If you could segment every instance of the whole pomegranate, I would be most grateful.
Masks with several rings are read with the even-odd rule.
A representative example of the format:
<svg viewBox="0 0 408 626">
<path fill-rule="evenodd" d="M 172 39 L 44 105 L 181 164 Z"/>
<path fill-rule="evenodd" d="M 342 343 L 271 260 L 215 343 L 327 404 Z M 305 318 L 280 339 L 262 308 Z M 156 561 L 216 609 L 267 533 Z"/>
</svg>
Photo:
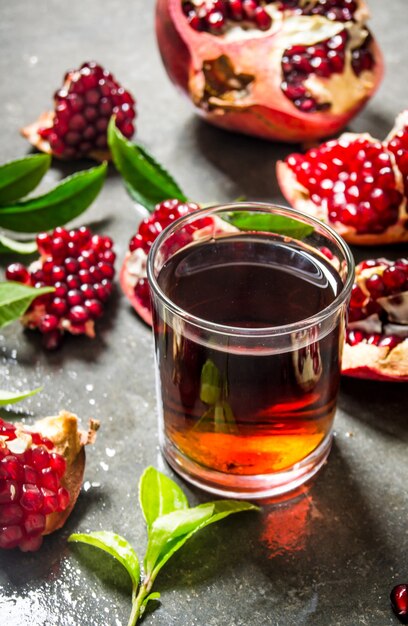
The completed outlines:
<svg viewBox="0 0 408 626">
<path fill-rule="evenodd" d="M 103 314 L 105 304 L 112 292 L 112 281 L 115 273 L 114 266 L 115 256 L 112 239 L 107 236 L 93 234 L 85 227 L 69 231 L 62 227 L 58 227 L 50 233 L 45 232 L 37 234 L 37 246 L 41 257 L 27 268 L 20 263 L 13 263 L 6 268 L 6 279 L 36 287 L 52 286 L 56 289 L 53 293 L 42 295 L 34 300 L 22 318 L 22 323 L 29 328 L 38 330 L 42 333 L 44 348 L 53 349 L 59 346 L 65 332 L 77 335 L 84 334 L 90 337 L 95 337 L 95 321 Z"/>
<path fill-rule="evenodd" d="M 108 158 L 107 143 L 107 129 L 110 117 L 115 114 L 116 125 L 125 137 L 130 138 L 134 132 L 134 120 L 136 116 L 135 101 L 131 94 L 120 85 L 111 73 L 95 62 L 86 62 L 78 69 L 68 71 L 65 75 L 62 87 L 54 94 L 54 110 L 42 114 L 36 122 L 22 129 L 22 134 L 36 147 L 42 151 L 63 159 L 90 157 L 100 161 Z"/>
<path fill-rule="evenodd" d="M 383 63 L 380 51 L 366 24 L 368 13 L 364 0 L 157 0 L 156 29 L 159 47 L 164 64 L 172 81 L 184 91 L 193 102 L 197 110 L 207 121 L 224 128 L 266 138 L 294 142 L 319 138 L 337 133 L 364 105 L 374 92 L 382 77 Z"/>
<path fill-rule="evenodd" d="M 356 267 L 356 280 L 352 290 L 342 365 L 343 374 L 356 377 L 383 380 L 408 381 L 408 258 L 401 258 L 394 262 L 382 258 L 363 261 Z"/>
<path fill-rule="evenodd" d="M 395 127 L 386 140 L 382 142 L 365 133 L 361 135 L 349 133 L 343 134 L 338 139 L 329 141 L 302 154 L 293 153 L 277 165 L 278 180 L 283 194 L 294 207 L 309 213 L 330 224 L 351 244 L 370 245 L 408 241 L 408 220 L 407 205 L 408 183 L 408 112 L 404 111 L 397 119 Z"/>
<path fill-rule="evenodd" d="M 62 527 L 75 504 L 81 487 L 85 464 L 84 445 L 93 442 L 98 426 L 97 422 L 91 421 L 88 432 L 78 431 L 78 418 L 72 414 L 64 411 L 55 417 L 48 417 L 35 423 L 31 428 L 25 425 L 8 423 L 0 418 L 0 548 L 7 549 L 18 547 L 23 551 L 36 551 L 41 545 L 44 536 Z"/>
</svg>

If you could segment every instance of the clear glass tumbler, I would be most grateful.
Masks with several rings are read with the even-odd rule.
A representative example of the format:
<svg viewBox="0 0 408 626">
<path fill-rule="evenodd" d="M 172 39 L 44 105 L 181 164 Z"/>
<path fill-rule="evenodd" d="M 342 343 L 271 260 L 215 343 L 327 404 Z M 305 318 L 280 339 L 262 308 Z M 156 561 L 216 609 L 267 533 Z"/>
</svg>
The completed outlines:
<svg viewBox="0 0 408 626">
<path fill-rule="evenodd" d="M 276 496 L 298 487 L 317 472 L 329 454 L 339 384 L 346 312 L 354 275 L 353 258 L 345 242 L 331 229 L 317 220 L 294 210 L 261 203 L 236 203 L 197 211 L 180 218 L 162 232 L 149 253 L 147 271 L 152 297 L 160 442 L 165 458 L 180 475 L 195 485 L 222 496 L 257 498 Z"/>
</svg>

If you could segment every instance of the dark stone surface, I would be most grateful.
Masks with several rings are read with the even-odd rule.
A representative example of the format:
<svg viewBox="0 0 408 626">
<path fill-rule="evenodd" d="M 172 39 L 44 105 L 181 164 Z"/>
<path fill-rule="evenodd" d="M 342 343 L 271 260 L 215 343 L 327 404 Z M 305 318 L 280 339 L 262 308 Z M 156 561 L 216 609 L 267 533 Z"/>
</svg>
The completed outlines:
<svg viewBox="0 0 408 626">
<path fill-rule="evenodd" d="M 345 380 L 342 386 L 333 452 L 317 480 L 290 501 L 264 507 L 261 514 L 246 514 L 203 531 L 172 560 L 156 582 L 164 603 L 143 621 L 148 626 L 302 626 L 381 626 L 397 624 L 389 608 L 388 592 L 395 583 L 408 580 L 408 541 L 407 386 Z M 17 406 L 11 416 L 37 418 L 65 407 L 86 419 L 91 416 L 102 421 L 97 445 L 89 451 L 85 487 L 65 528 L 46 539 L 40 553 L 0 553 L 0 623 L 10 626 L 125 626 L 131 606 L 126 577 L 107 559 L 67 546 L 66 539 L 72 531 L 110 529 L 127 536 L 141 557 L 146 539 L 142 517 L 137 504 L 137 482 L 142 471 L 150 463 L 172 475 L 159 454 L 156 429 L 154 377 L 150 330 L 139 321 L 117 288 L 96 340 L 72 339 L 57 353 L 43 354 L 36 335 L 23 332 L 17 323 L 5 329 L 0 336 L 0 388 L 23 389 L 44 385 L 43 393 Z M 112 0 L 108 3 L 54 0 L 2 2 L 0 23 L 2 94 L 0 101 L 1 162 L 30 152 L 17 130 L 49 106 L 51 97 L 66 69 L 93 58 L 109 68 L 138 98 L 138 137 L 172 173 L 191 197 L 204 202 L 232 200 L 240 196 L 282 202 L 274 174 L 274 162 L 289 151 L 289 147 L 227 134 L 200 122 L 169 82 L 160 62 L 154 39 L 152 2 Z M 406 0 L 371 0 L 372 26 L 386 55 L 387 73 L 381 88 L 364 112 L 351 123 L 350 130 L 367 130 L 383 138 L 396 115 L 408 103 L 406 34 L 408 7 Z M 115 239 L 120 262 L 141 215 L 128 197 L 113 170 L 100 196 L 77 223 L 91 223 Z M 55 163 L 42 184 L 44 189 L 79 166 Z M 193 504 L 208 497 L 185 486 Z M 395 257 L 402 251 L 394 249 L 387 253 Z M 109 582 L 111 570 L 117 583 Z"/>
</svg>

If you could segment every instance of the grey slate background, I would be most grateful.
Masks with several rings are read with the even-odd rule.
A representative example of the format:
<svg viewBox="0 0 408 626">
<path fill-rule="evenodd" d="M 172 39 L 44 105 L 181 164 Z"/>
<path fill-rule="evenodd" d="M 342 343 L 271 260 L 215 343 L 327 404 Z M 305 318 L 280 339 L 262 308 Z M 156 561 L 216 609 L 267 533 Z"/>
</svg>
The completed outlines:
<svg viewBox="0 0 408 626">
<path fill-rule="evenodd" d="M 408 541 L 407 386 L 346 380 L 342 384 L 333 450 L 327 465 L 310 488 L 291 501 L 265 505 L 262 514 L 236 517 L 203 531 L 172 560 L 156 582 L 164 603 L 144 620 L 145 626 L 382 626 L 398 624 L 389 609 L 388 593 L 395 582 L 408 581 Z M 102 421 L 97 445 L 89 451 L 84 490 L 64 530 L 48 538 L 39 553 L 25 555 L 18 552 L 0 553 L 0 624 L 11 626 L 117 626 L 126 625 L 130 608 L 128 580 L 110 561 L 67 546 L 66 539 L 72 531 L 110 529 L 127 536 L 142 556 L 145 545 L 144 525 L 137 504 L 137 480 L 149 463 L 173 475 L 161 458 L 157 446 L 153 365 L 150 330 L 139 321 L 117 288 L 96 340 L 72 339 L 57 353 L 43 354 L 36 335 L 23 333 L 18 324 L 6 328 L 0 336 L 0 387 L 18 390 L 44 385 L 44 392 L 16 407 L 14 416 L 34 419 L 66 408 L 86 419 L 91 416 Z M 93 58 L 111 70 L 138 98 L 138 138 L 173 174 L 191 198 L 205 202 L 232 200 L 244 194 L 247 198 L 283 202 L 274 177 L 274 162 L 294 148 L 222 132 L 201 122 L 170 83 L 162 67 L 154 39 L 152 2 L 51 0 L 0 2 L 0 97 L 1 162 L 24 155 L 29 149 L 17 130 L 48 107 L 66 69 Z M 386 56 L 387 74 L 379 91 L 367 107 L 349 126 L 352 131 L 369 131 L 382 138 L 386 135 L 396 114 L 408 105 L 407 0 L 371 0 L 372 27 Z M 119 263 L 141 217 L 113 171 L 99 198 L 77 223 L 90 223 L 115 238 Z M 89 166 L 85 162 L 74 167 L 55 163 L 42 184 L 44 189 L 80 166 Z M 387 250 L 355 250 L 357 258 L 385 252 L 396 259 L 406 248 Z M 193 504 L 205 500 L 207 496 L 184 485 Z"/>
</svg>

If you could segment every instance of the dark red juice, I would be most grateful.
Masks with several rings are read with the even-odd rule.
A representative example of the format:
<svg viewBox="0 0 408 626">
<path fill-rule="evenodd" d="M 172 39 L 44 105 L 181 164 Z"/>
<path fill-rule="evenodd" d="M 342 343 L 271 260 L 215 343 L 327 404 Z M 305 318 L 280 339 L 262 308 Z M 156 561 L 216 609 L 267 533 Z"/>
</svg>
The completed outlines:
<svg viewBox="0 0 408 626">
<path fill-rule="evenodd" d="M 324 256 L 316 256 L 298 243 L 288 243 L 271 236 L 240 233 L 185 248 L 171 257 L 158 274 L 158 284 L 173 303 L 196 318 L 231 328 L 234 339 L 228 342 L 228 332 L 201 331 L 200 324 L 190 324 L 173 315 L 163 317 L 156 311 L 155 327 L 157 361 L 165 436 L 184 456 L 205 467 L 234 474 L 255 475 L 283 471 L 312 454 L 330 433 L 338 390 L 343 321 L 339 315 L 337 321 L 324 335 L 315 324 L 309 330 L 290 334 L 287 349 L 277 348 L 266 332 L 247 341 L 251 329 L 261 329 L 292 324 L 317 314 L 331 304 L 343 286 L 336 270 Z M 237 334 L 236 327 L 242 328 L 242 341 Z"/>
</svg>

